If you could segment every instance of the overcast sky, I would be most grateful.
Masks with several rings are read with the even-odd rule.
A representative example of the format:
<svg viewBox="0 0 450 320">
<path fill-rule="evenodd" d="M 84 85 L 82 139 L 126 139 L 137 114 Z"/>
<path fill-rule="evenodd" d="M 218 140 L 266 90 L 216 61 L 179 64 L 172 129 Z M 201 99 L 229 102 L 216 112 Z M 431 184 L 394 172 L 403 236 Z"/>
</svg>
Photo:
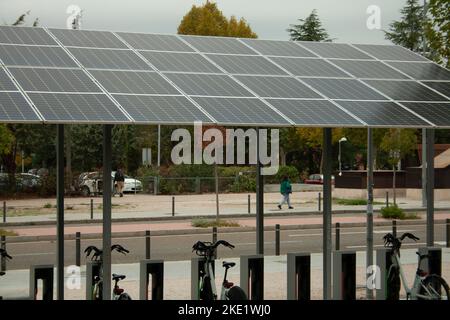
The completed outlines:
<svg viewBox="0 0 450 320">
<path fill-rule="evenodd" d="M 297 19 L 306 17 L 313 9 L 317 9 L 320 18 L 332 38 L 336 38 L 336 42 L 367 43 L 387 43 L 381 30 L 370 30 L 365 26 L 369 15 L 365 12 L 370 5 L 377 5 L 381 10 L 381 28 L 385 30 L 392 20 L 398 19 L 400 15 L 399 11 L 404 5 L 406 0 L 217 0 L 218 6 L 227 17 L 234 15 L 239 18 L 244 17 L 261 39 L 270 39 L 289 40 L 286 30 L 290 24 L 297 23 Z M 66 21 L 69 15 L 66 11 L 69 5 L 77 5 L 84 10 L 82 29 L 88 29 L 158 33 L 175 33 L 182 18 L 194 4 L 199 5 L 207 0 L 0 0 L 0 24 L 12 24 L 18 16 L 27 11 L 32 10 L 28 18 L 28 25 L 32 24 L 34 18 L 39 17 L 41 26 L 51 27 L 66 28 Z"/>
</svg>

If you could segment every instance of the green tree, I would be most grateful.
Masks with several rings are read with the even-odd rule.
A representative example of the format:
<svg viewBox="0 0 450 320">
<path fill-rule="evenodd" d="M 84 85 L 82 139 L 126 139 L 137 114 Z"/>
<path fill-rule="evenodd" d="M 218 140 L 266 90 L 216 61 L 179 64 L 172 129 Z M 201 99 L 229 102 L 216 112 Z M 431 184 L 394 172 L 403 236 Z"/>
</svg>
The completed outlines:
<svg viewBox="0 0 450 320">
<path fill-rule="evenodd" d="M 412 153 L 415 149 L 417 145 L 417 139 L 416 130 L 412 129 L 389 129 L 386 133 L 382 140 L 379 148 L 389 154 L 388 161 L 393 169 L 393 197 L 394 205 L 396 205 L 396 174 L 397 166 L 401 160 L 406 156 Z"/>
<path fill-rule="evenodd" d="M 13 136 L 5 124 L 0 124 L 0 155 L 9 152 L 12 144 L 14 140 Z"/>
<path fill-rule="evenodd" d="M 430 58 L 450 69 L 450 40 L 449 36 L 450 32 L 450 2 L 447 0 L 430 0 L 428 6 L 429 18 L 425 23 L 425 36 L 427 40 L 427 44 L 430 54 Z"/>
<path fill-rule="evenodd" d="M 422 52 L 422 43 L 424 31 L 424 14 L 423 7 L 419 4 L 418 0 L 407 0 L 405 7 L 402 8 L 401 13 L 402 15 L 400 20 L 392 22 L 389 26 L 389 31 L 384 31 L 386 39 L 390 40 L 395 44 L 402 46 L 416 52 Z"/>
<path fill-rule="evenodd" d="M 218 9 L 217 4 L 208 0 L 204 5 L 198 7 L 194 5 L 191 9 L 183 18 L 178 28 L 178 34 L 192 35 L 217 36 L 251 38 L 257 38 L 257 35 L 251 29 L 249 25 L 243 17 L 238 21 L 234 15 L 229 20 L 223 15 L 222 11 Z"/>
<path fill-rule="evenodd" d="M 293 41 L 309 41 L 330 42 L 333 40 L 329 38 L 328 32 L 322 27 L 322 24 L 317 14 L 317 10 L 314 9 L 309 16 L 305 19 L 299 19 L 300 24 L 294 25 L 289 25 L 292 27 L 286 30 L 290 33 L 290 39 Z"/>
</svg>

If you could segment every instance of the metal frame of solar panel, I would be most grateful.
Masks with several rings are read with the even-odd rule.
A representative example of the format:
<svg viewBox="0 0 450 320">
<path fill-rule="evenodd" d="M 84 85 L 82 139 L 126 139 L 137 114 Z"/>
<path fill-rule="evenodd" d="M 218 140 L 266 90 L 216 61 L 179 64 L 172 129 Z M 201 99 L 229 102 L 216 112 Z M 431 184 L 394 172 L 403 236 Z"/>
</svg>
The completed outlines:
<svg viewBox="0 0 450 320">
<path fill-rule="evenodd" d="M 8 86 L 5 79 L 12 78 L 18 86 L 12 92 L 22 95 L 25 102 L 35 99 L 42 108 L 49 112 L 42 104 L 58 97 L 68 105 L 73 105 L 73 98 L 77 96 L 91 118 L 66 119 L 46 118 L 40 120 L 102 123 L 89 104 L 101 95 L 99 106 L 111 103 L 119 112 L 114 116 L 127 118 L 124 122 L 149 123 L 189 123 L 193 118 L 225 125 L 266 126 L 326 126 L 437 127 L 446 127 L 446 118 L 441 116 L 433 122 L 436 112 L 415 112 L 419 102 L 433 110 L 438 106 L 449 104 L 450 72 L 417 54 L 398 46 L 303 42 L 175 35 L 145 34 L 141 33 L 13 27 L 0 27 L 0 59 L 4 73 L 0 68 L 0 90 Z M 141 110 L 146 101 L 154 110 Z M 164 106 L 176 114 L 172 117 L 164 112 Z M 173 108 L 184 109 L 184 119 Z M 224 105 L 241 116 L 225 111 Z M 134 111 L 135 118 L 126 112 L 127 108 Z"/>
</svg>

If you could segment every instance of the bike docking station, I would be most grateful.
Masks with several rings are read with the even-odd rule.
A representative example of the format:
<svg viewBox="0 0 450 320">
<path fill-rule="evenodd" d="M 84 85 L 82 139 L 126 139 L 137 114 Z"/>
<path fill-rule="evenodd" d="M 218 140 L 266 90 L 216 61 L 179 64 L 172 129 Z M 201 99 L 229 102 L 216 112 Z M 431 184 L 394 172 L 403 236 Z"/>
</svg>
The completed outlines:
<svg viewBox="0 0 450 320">
<path fill-rule="evenodd" d="M 398 297 L 399 291 L 399 286 L 394 286 L 392 282 L 388 281 L 388 275 L 392 265 L 392 250 L 389 248 L 382 248 L 376 250 L 376 264 L 379 269 L 377 270 L 378 274 L 375 274 L 375 279 L 377 283 L 376 292 L 376 300 L 396 300 L 395 297 Z"/>
<path fill-rule="evenodd" d="M 311 284 L 311 258 L 310 253 L 287 253 L 287 300 L 310 300 Z"/>
<path fill-rule="evenodd" d="M 139 293 L 140 300 L 149 300 L 148 296 L 150 279 L 149 275 L 151 275 L 151 300 L 163 300 L 164 268 L 164 260 L 155 260 L 147 259 L 140 261 L 140 286 Z"/>
<path fill-rule="evenodd" d="M 200 287 L 199 287 L 202 276 L 205 272 L 205 261 L 203 257 L 195 257 L 191 259 L 191 300 L 200 300 Z M 214 276 L 215 274 L 215 260 L 214 259 L 212 266 Z"/>
<path fill-rule="evenodd" d="M 333 298 L 335 300 L 356 300 L 356 251 L 333 251 Z"/>
<path fill-rule="evenodd" d="M 93 289 L 95 281 L 94 282 L 95 277 L 100 276 L 101 261 L 88 261 L 86 264 L 86 300 L 94 300 L 93 293 Z"/>
<path fill-rule="evenodd" d="M 38 288 L 38 280 L 42 280 L 43 284 L 42 291 L 42 300 L 53 300 L 54 282 L 54 265 L 32 265 L 30 268 L 30 285 L 29 289 L 30 295 L 31 300 L 37 300 Z"/>
<path fill-rule="evenodd" d="M 437 247 L 422 247 L 418 249 L 418 251 L 420 255 L 427 255 L 428 257 L 422 260 L 421 263 L 420 268 L 425 272 L 431 275 L 431 274 L 435 274 L 441 276 L 442 274 L 442 252 L 441 248 Z"/>
<path fill-rule="evenodd" d="M 264 257 L 261 253 L 257 255 L 241 255 L 240 260 L 240 285 L 242 289 L 243 289 L 249 300 L 263 300 L 264 292 Z"/>
</svg>

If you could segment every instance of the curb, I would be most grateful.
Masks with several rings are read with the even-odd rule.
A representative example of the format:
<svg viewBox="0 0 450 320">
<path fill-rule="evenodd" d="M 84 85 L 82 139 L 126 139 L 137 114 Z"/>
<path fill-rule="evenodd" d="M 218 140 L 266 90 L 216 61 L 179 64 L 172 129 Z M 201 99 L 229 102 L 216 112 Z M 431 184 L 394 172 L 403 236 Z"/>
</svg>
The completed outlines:
<svg viewBox="0 0 450 320">
<path fill-rule="evenodd" d="M 196 228 L 194 229 L 166 230 L 161 230 L 151 231 L 151 236 L 191 235 L 194 234 L 212 234 L 212 228 Z M 46 235 L 44 236 L 13 236 L 7 237 L 7 243 L 35 242 L 44 241 L 56 241 L 56 235 Z M 318 229 L 322 229 L 322 224 L 310 224 L 308 225 L 280 225 L 280 230 L 297 230 Z M 227 233 L 250 232 L 256 231 L 256 227 L 218 227 L 218 233 Z M 145 231 L 134 231 L 132 232 L 118 232 L 112 234 L 113 238 L 132 238 L 145 237 Z M 90 233 L 88 234 L 81 234 L 81 240 L 92 239 L 102 239 L 103 233 Z M 347 223 L 341 224 L 341 228 L 363 227 L 367 226 L 365 222 L 356 222 L 354 223 Z M 397 221 L 397 227 L 402 226 L 415 225 L 424 220 Z M 378 222 L 374 222 L 374 226 L 392 226 L 392 221 L 380 221 Z M 66 234 L 63 240 L 75 240 L 75 234 Z M 435 225 L 447 224 L 445 219 L 435 220 Z M 265 226 L 264 231 L 275 231 L 275 226 Z"/>
<path fill-rule="evenodd" d="M 199 219 L 210 219 L 215 218 L 215 214 L 207 215 L 198 215 L 194 216 L 190 215 L 180 216 L 173 216 L 168 213 L 171 216 L 148 217 L 113 218 L 112 223 L 138 222 L 173 221 Z M 54 221 L 39 221 L 17 222 L 10 222 L 0 223 L 0 227 L 12 227 L 35 226 L 51 226 L 56 225 L 56 220 Z M 322 211 L 307 211 L 303 212 L 265 212 L 263 217 L 303 216 L 322 215 Z M 64 221 L 65 225 L 76 224 L 101 224 L 104 220 L 95 218 L 97 219 L 88 219 L 68 220 Z M 331 214 L 355 214 L 366 213 L 366 210 L 356 209 L 344 209 L 342 210 L 333 210 Z M 245 213 L 241 214 L 223 214 L 222 218 L 242 218 L 255 217 L 256 213 Z M 408 208 L 402 209 L 406 212 L 425 212 L 426 208 L 421 207 L 417 208 Z M 434 211 L 450 211 L 450 207 L 444 207 L 442 208 L 435 208 Z M 379 213 L 381 209 L 374 209 L 374 213 Z"/>
</svg>

